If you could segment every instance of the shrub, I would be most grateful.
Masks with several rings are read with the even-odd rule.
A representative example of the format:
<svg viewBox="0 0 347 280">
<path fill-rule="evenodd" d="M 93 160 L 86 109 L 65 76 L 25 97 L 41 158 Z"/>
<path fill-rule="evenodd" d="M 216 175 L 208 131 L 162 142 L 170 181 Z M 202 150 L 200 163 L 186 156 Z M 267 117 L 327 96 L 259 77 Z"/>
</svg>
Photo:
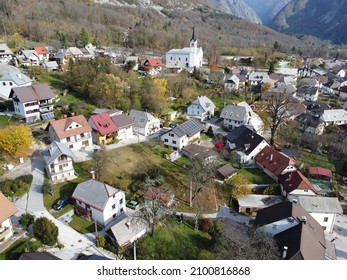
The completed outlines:
<svg viewBox="0 0 347 280">
<path fill-rule="evenodd" d="M 97 235 L 96 239 L 96 243 L 97 247 L 101 247 L 104 248 L 106 243 L 106 240 L 104 236 L 98 235 Z"/>
<path fill-rule="evenodd" d="M 40 217 L 34 222 L 33 227 L 34 236 L 38 239 L 44 244 L 52 246 L 56 244 L 58 240 L 59 229 L 58 228 L 54 223 L 45 217 Z"/>
<path fill-rule="evenodd" d="M 53 188 L 52 184 L 51 184 L 47 182 L 43 184 L 42 189 L 43 194 L 47 195 L 51 195 L 52 197 L 53 193 Z"/>
<path fill-rule="evenodd" d="M 23 228 L 27 230 L 32 223 L 33 225 L 34 220 L 34 216 L 28 213 L 26 213 L 22 214 L 19 218 L 19 223 Z"/>
</svg>

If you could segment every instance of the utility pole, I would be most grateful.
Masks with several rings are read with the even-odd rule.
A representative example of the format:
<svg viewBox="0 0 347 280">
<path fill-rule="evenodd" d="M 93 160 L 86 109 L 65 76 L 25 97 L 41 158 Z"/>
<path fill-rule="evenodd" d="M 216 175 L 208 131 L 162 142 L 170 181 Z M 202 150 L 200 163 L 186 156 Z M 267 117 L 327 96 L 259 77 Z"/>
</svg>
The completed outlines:
<svg viewBox="0 0 347 280">
<path fill-rule="evenodd" d="M 134 244 L 133 250 L 134 256 L 134 260 L 136 260 L 136 241 L 135 239 Z"/>
<path fill-rule="evenodd" d="M 96 243 L 97 245 L 97 242 L 98 232 L 96 219 L 94 219 L 95 229 Z"/>
<path fill-rule="evenodd" d="M 192 178 L 190 181 L 190 208 L 192 208 Z"/>
</svg>

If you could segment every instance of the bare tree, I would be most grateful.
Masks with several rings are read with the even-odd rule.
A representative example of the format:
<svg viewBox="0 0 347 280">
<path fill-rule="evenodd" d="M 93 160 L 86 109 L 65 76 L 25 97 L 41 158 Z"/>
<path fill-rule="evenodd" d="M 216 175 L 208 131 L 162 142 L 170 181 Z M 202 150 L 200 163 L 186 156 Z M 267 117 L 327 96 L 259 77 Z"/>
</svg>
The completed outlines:
<svg viewBox="0 0 347 280">
<path fill-rule="evenodd" d="M 295 102 L 290 94 L 286 93 L 286 90 L 281 92 L 273 92 L 271 95 L 271 99 L 263 102 L 266 107 L 266 111 L 262 111 L 259 115 L 263 119 L 265 126 L 269 126 L 271 134 L 270 139 L 270 145 L 274 146 L 278 128 L 283 124 L 285 124 L 288 119 L 290 112 L 295 106 Z"/>
<path fill-rule="evenodd" d="M 102 181 L 106 175 L 107 173 L 107 167 L 110 160 L 110 158 L 108 155 L 107 150 L 105 146 L 102 146 L 101 148 L 93 152 L 93 169 L 95 172 L 95 178 L 100 181 Z"/>
<path fill-rule="evenodd" d="M 156 227 L 159 221 L 167 216 L 172 214 L 174 211 L 173 195 L 171 191 L 167 189 L 155 187 L 149 187 L 145 195 L 145 205 L 137 211 L 134 214 L 132 218 L 132 223 L 138 223 L 138 222 L 146 224 L 150 229 L 150 233 L 152 237 L 155 232 Z"/>
</svg>

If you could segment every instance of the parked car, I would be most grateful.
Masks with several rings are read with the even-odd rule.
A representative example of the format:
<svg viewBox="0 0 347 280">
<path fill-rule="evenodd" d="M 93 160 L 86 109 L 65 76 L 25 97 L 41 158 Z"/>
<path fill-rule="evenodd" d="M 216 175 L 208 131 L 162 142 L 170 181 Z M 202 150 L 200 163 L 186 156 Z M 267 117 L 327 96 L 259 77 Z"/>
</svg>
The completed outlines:
<svg viewBox="0 0 347 280">
<path fill-rule="evenodd" d="M 137 201 L 131 200 L 126 203 L 126 207 L 127 207 L 131 209 L 135 210 L 139 207 L 139 203 Z"/>
<path fill-rule="evenodd" d="M 53 209 L 56 211 L 59 211 L 60 210 L 68 204 L 70 200 L 70 197 L 66 196 L 64 196 L 64 197 L 60 199 L 53 205 Z"/>
</svg>

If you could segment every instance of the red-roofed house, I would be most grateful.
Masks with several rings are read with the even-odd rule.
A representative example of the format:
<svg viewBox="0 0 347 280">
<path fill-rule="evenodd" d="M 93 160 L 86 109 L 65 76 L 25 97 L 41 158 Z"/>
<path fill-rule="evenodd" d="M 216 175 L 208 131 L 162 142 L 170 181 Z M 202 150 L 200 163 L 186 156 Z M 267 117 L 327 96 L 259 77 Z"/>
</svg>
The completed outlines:
<svg viewBox="0 0 347 280">
<path fill-rule="evenodd" d="M 13 234 L 13 230 L 11 221 L 11 217 L 18 211 L 16 207 L 8 200 L 2 192 L 0 192 L 0 245 L 2 241 L 6 240 L 12 236 Z"/>
<path fill-rule="evenodd" d="M 309 167 L 308 173 L 309 175 L 309 177 L 326 180 L 332 180 L 333 177 L 332 172 L 330 169 L 328 169 L 321 167 Z"/>
<path fill-rule="evenodd" d="M 267 174 L 272 178 L 277 181 L 280 175 L 284 174 L 284 173 L 296 170 L 295 161 L 289 157 L 269 146 L 265 146 L 255 158 L 255 162 L 257 166 L 258 166 Z"/>
<path fill-rule="evenodd" d="M 281 187 L 281 191 L 282 195 L 286 197 L 289 195 L 305 195 L 314 196 L 319 195 L 317 191 L 308 179 L 299 171 L 295 170 L 296 171 L 285 173 L 279 176 L 279 182 Z"/>
<path fill-rule="evenodd" d="M 86 147 L 92 146 L 92 129 L 87 121 L 83 115 L 79 115 L 77 116 L 73 116 L 68 118 L 64 118 L 59 120 L 55 120 L 50 122 L 47 128 L 48 129 L 51 142 L 55 141 L 67 144 L 69 148 L 73 151 L 83 149 Z"/>
<path fill-rule="evenodd" d="M 43 46 L 35 46 L 34 49 L 37 53 L 39 56 L 40 61 L 48 61 L 49 59 L 49 52 L 47 48 Z"/>
<path fill-rule="evenodd" d="M 147 58 L 142 67 L 142 69 L 148 73 L 150 75 L 155 75 L 159 74 L 162 70 L 163 64 L 160 58 Z"/>
<path fill-rule="evenodd" d="M 112 120 L 108 113 L 100 113 L 102 114 L 93 115 L 89 118 L 88 122 L 92 129 L 93 142 L 100 145 L 106 145 L 112 143 L 116 140 L 118 128 Z"/>
</svg>

